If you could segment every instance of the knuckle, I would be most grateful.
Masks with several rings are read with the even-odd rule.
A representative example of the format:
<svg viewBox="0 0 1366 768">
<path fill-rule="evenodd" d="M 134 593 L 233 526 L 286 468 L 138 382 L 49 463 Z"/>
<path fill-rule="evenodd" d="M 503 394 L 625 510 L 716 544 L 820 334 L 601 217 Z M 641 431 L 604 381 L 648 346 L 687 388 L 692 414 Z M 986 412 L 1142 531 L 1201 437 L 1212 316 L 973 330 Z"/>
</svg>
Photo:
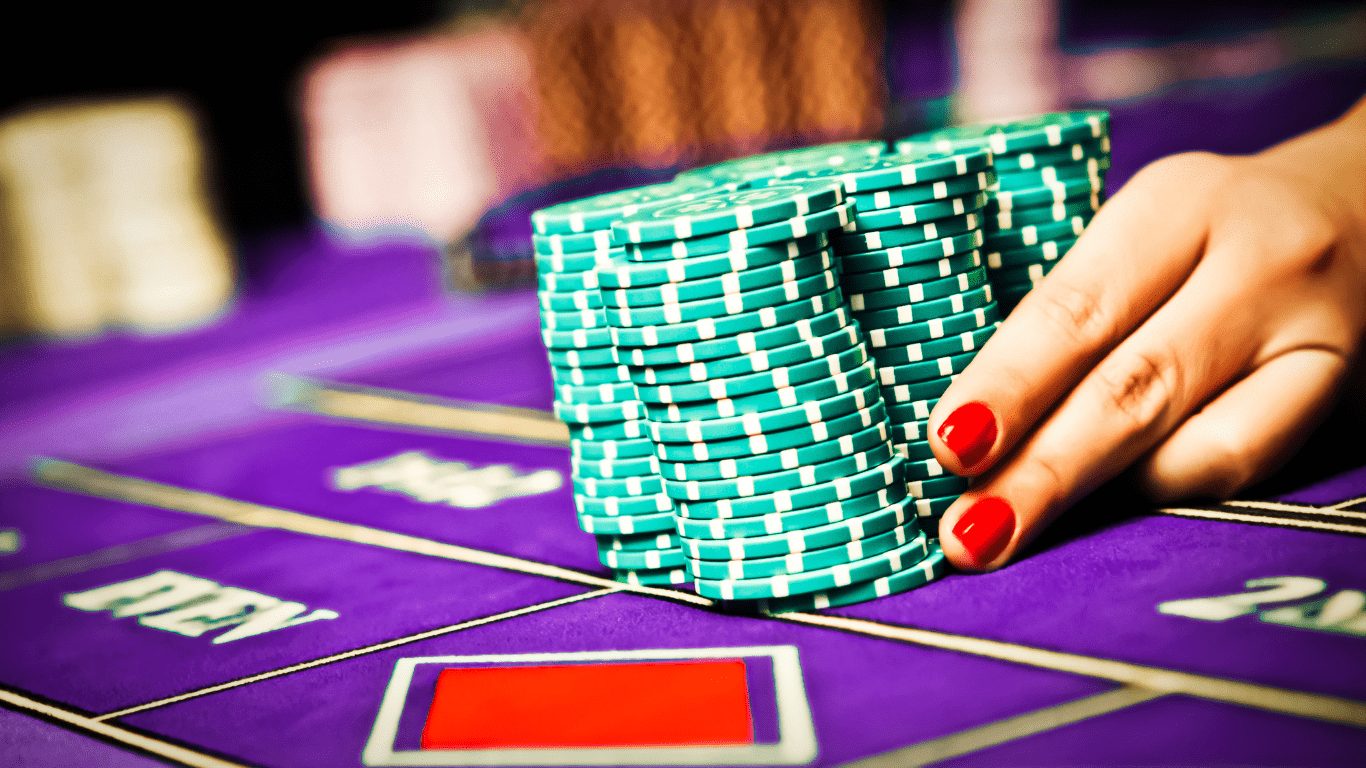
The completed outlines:
<svg viewBox="0 0 1366 768">
<path fill-rule="evenodd" d="M 1104 404 L 1115 414 L 1125 421 L 1127 430 L 1132 436 L 1146 434 L 1162 425 L 1178 388 L 1181 376 L 1176 358 L 1169 353 L 1145 352 L 1111 355 L 1095 370 L 1094 383 Z"/>
<path fill-rule="evenodd" d="M 1047 289 L 1026 298 L 1033 298 L 1032 309 L 1046 320 L 1060 336 L 1063 342 L 1086 348 L 1091 348 L 1103 342 L 1108 336 L 1111 325 L 1103 297 L 1092 291 L 1066 282 L 1058 282 L 1048 285 Z"/>
</svg>

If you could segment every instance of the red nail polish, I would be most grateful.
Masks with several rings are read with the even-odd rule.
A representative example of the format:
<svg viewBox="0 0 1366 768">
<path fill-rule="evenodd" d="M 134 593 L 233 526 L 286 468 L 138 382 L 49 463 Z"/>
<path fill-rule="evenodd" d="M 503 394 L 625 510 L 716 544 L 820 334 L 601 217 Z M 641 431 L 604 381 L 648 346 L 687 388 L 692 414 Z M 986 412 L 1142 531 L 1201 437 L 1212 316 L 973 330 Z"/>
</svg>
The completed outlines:
<svg viewBox="0 0 1366 768">
<path fill-rule="evenodd" d="M 1010 541 L 1015 528 L 1015 515 L 1009 504 L 999 497 L 987 497 L 979 500 L 963 514 L 951 531 L 967 550 L 976 565 L 984 565 L 995 559 Z"/>
<path fill-rule="evenodd" d="M 996 421 L 993 412 L 984 404 L 973 402 L 959 407 L 942 423 L 938 431 L 939 437 L 958 458 L 964 468 L 969 468 L 981 461 L 990 450 L 994 443 L 997 435 Z"/>
</svg>

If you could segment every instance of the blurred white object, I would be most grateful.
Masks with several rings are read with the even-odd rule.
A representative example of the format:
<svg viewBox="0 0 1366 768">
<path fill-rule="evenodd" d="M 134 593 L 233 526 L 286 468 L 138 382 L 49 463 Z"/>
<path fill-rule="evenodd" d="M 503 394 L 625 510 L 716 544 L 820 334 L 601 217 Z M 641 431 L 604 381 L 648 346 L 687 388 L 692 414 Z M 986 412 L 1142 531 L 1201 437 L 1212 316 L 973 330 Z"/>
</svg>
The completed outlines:
<svg viewBox="0 0 1366 768">
<path fill-rule="evenodd" d="M 0 250 L 11 288 L 1 297 L 12 325 L 40 333 L 65 336 L 92 334 L 111 324 L 153 333 L 193 326 L 218 312 L 230 297 L 233 281 L 230 255 L 205 195 L 203 152 L 191 113 L 173 99 L 140 100 L 72 104 L 31 110 L 0 122 L 0 226 L 6 236 Z"/>
<path fill-rule="evenodd" d="M 492 27 L 471 32 L 446 32 L 402 42 L 355 45 L 318 61 L 305 76 L 301 108 L 316 212 L 326 221 L 353 233 L 414 227 L 441 243 L 453 240 L 473 226 L 488 206 L 539 171 L 541 157 L 534 120 L 533 72 L 524 37 L 509 28 Z"/>
<path fill-rule="evenodd" d="M 1063 101 L 1061 56 L 1059 50 L 1059 3 L 1055 0 L 964 0 L 958 5 L 955 28 L 959 67 L 959 82 L 954 104 L 955 120 L 961 123 L 1000 119 L 1061 109 Z"/>
</svg>

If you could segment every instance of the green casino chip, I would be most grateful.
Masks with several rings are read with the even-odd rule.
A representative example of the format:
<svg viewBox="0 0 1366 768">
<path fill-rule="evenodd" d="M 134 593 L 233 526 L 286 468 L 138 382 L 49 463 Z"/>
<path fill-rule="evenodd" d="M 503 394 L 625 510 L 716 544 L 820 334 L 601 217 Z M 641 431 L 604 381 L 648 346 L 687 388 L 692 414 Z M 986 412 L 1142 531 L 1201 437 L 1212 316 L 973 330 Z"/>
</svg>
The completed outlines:
<svg viewBox="0 0 1366 768">
<path fill-rule="evenodd" d="M 621 257 L 614 259 L 609 268 L 601 270 L 599 277 L 603 290 L 626 289 L 696 281 L 733 272 L 743 272 L 788 261 L 823 250 L 829 246 L 828 234 L 823 231 L 806 237 L 749 249 L 660 262 L 637 262 Z"/>
<path fill-rule="evenodd" d="M 645 516 L 661 513 L 671 513 L 674 509 L 673 501 L 661 492 L 649 496 L 633 497 L 609 497 L 597 498 L 575 494 L 574 499 L 576 508 L 581 516 L 600 517 Z"/>
<path fill-rule="evenodd" d="M 1030 152 L 1022 152 L 995 156 L 993 166 L 998 173 L 1007 173 L 1069 163 L 1082 162 L 1090 158 L 1108 157 L 1110 153 L 1110 136 L 1103 136 L 1097 139 Z"/>
<path fill-rule="evenodd" d="M 991 280 L 998 281 L 1002 287 L 1023 284 L 1035 284 L 1055 268 L 1059 262 L 1055 261 L 1038 263 L 1021 266 L 1007 267 L 992 271 Z"/>
<path fill-rule="evenodd" d="M 992 154 L 986 150 L 968 149 L 961 151 L 921 153 L 913 156 L 903 155 L 888 155 L 867 159 L 856 164 L 839 167 L 815 166 L 797 169 L 784 179 L 827 177 L 838 178 L 848 195 L 903 187 L 965 176 L 986 170 L 992 166 Z"/>
<path fill-rule="evenodd" d="M 755 290 L 789 283 L 819 274 L 834 267 L 834 256 L 832 250 L 826 249 L 809 255 L 746 271 L 726 273 L 714 278 L 629 289 L 602 290 L 599 301 L 607 307 L 620 308 L 633 308 L 664 305 L 675 305 L 702 300 L 746 294 Z"/>
<path fill-rule="evenodd" d="M 893 439 L 895 443 L 907 444 L 928 441 L 928 433 L 927 418 L 923 419 L 905 421 L 892 426 Z"/>
<path fill-rule="evenodd" d="M 609 324 L 619 328 L 626 328 L 692 322 L 704 319 L 747 314 L 765 308 L 827 293 L 839 284 L 838 274 L 833 270 L 824 270 L 812 276 L 773 286 L 711 299 L 675 304 L 634 308 L 608 308 L 603 311 Z"/>
<path fill-rule="evenodd" d="M 1044 242 L 1037 245 L 1014 249 L 988 252 L 986 259 L 989 270 L 998 270 L 1003 268 L 1020 267 L 1032 264 L 1056 261 L 1066 254 L 1076 242 L 1076 238 L 1063 238 Z"/>
<path fill-rule="evenodd" d="M 616 361 L 610 341 L 609 335 L 609 344 L 601 347 L 582 349 L 548 349 L 548 355 L 549 361 L 552 366 L 567 368 L 586 368 L 615 365 Z"/>
<path fill-rule="evenodd" d="M 631 570 L 613 569 L 613 576 L 614 580 L 634 586 L 660 586 L 677 585 L 689 582 L 691 577 L 686 568 L 679 568 L 652 570 Z"/>
<path fill-rule="evenodd" d="M 841 306 L 813 318 L 804 318 L 787 325 L 760 332 L 744 332 L 730 337 L 666 347 L 623 349 L 618 351 L 617 358 L 623 363 L 638 367 L 691 364 L 695 362 L 744 355 L 751 355 L 761 350 L 777 349 L 828 335 L 850 324 L 852 320 L 845 307 Z"/>
<path fill-rule="evenodd" d="M 579 272 L 542 272 L 537 276 L 538 288 L 543 291 L 552 292 L 572 292 L 585 291 L 592 292 L 597 290 L 599 286 L 599 278 L 598 273 L 594 268 Z"/>
<path fill-rule="evenodd" d="M 907 460 L 905 467 L 905 476 L 907 481 L 921 481 L 939 478 L 950 478 L 954 477 L 940 465 L 938 461 L 931 456 L 930 458 L 911 460 Z M 917 493 L 915 489 L 911 489 L 910 495 L 918 499 L 928 495 L 923 493 Z M 928 494 L 931 495 L 945 495 L 943 494 Z M 926 489 L 923 485 L 920 489 Z M 898 451 L 899 455 L 905 456 Z"/>
<path fill-rule="evenodd" d="M 884 509 L 906 498 L 904 483 L 898 483 L 872 494 L 826 505 L 761 516 L 726 519 L 718 518 L 698 520 L 675 517 L 675 521 L 686 550 L 689 539 L 718 541 L 727 539 L 771 535 L 831 524 L 865 516 L 874 511 Z"/>
<path fill-rule="evenodd" d="M 848 199 L 856 204 L 859 215 L 874 211 L 893 209 L 974 195 L 986 190 L 997 181 L 994 170 L 989 169 L 974 174 L 931 182 L 866 193 L 849 195 Z M 992 203 L 988 195 L 988 206 Z"/>
<path fill-rule="evenodd" d="M 884 408 L 893 424 L 894 429 L 898 423 L 917 421 L 923 421 L 927 419 L 939 400 L 936 398 L 906 403 L 886 404 Z"/>
<path fill-rule="evenodd" d="M 933 499 L 963 493 L 971 487 L 972 479 L 968 477 L 949 476 L 929 479 L 907 480 L 908 496 L 917 499 Z"/>
<path fill-rule="evenodd" d="M 667 512 L 649 515 L 605 517 L 578 514 L 578 520 L 581 530 L 596 535 L 628 535 L 663 532 L 673 530 L 676 524 L 672 512 Z"/>
<path fill-rule="evenodd" d="M 542 290 L 537 292 L 538 300 L 543 311 L 556 312 L 571 312 L 601 309 L 604 305 L 602 295 L 597 289 L 589 290 L 555 292 Z"/>
<path fill-rule="evenodd" d="M 543 343 L 550 349 L 578 349 L 608 347 L 612 345 L 612 336 L 608 328 L 596 328 L 590 329 L 576 328 L 571 330 L 560 331 L 543 329 L 542 334 Z"/>
<path fill-rule="evenodd" d="M 881 391 L 885 404 L 889 406 L 913 403 L 919 401 L 937 398 L 950 386 L 956 375 L 948 375 L 918 382 L 883 386 Z"/>
<path fill-rule="evenodd" d="M 866 348 L 861 343 L 852 348 L 818 359 L 788 367 L 779 367 L 760 373 L 677 385 L 637 386 L 638 395 L 643 402 L 667 404 L 704 400 L 721 400 L 761 392 L 772 391 L 849 371 L 863 364 L 867 359 Z"/>
<path fill-rule="evenodd" d="M 928 554 L 928 537 L 922 532 L 911 541 L 892 550 L 850 563 L 793 575 L 753 579 L 733 579 L 715 580 L 696 578 L 693 585 L 699 595 L 722 600 L 752 600 L 766 598 L 780 598 L 838 588 L 892 574 L 924 559 Z"/>
<path fill-rule="evenodd" d="M 626 553 L 631 553 L 651 551 L 662 551 L 676 549 L 682 546 L 682 539 L 675 533 L 656 533 L 650 534 L 626 535 L 622 536 L 610 535 L 601 535 L 597 537 L 598 547 L 600 552 L 609 550 Z"/>
<path fill-rule="evenodd" d="M 818 464 L 798 467 L 792 470 L 723 480 L 701 481 L 664 481 L 665 493 L 677 500 L 688 501 L 713 500 L 759 496 L 827 483 L 854 474 L 860 473 L 888 461 L 892 455 L 889 444 L 882 443 L 868 451 Z"/>
<path fill-rule="evenodd" d="M 887 506 L 874 508 L 863 515 L 785 532 L 719 540 L 679 539 L 687 557 L 693 560 L 727 561 L 779 557 L 837 546 L 879 535 L 898 527 L 906 528 L 908 533 L 914 533 L 913 528 L 918 529 L 918 517 L 910 507 L 912 500 L 907 497 Z"/>
<path fill-rule="evenodd" d="M 615 365 L 588 367 L 559 366 L 552 365 L 551 369 L 553 382 L 558 385 L 570 385 L 578 387 L 617 383 L 630 382 L 627 366 Z"/>
<path fill-rule="evenodd" d="M 993 300 L 992 286 L 988 284 L 966 293 L 956 294 L 947 298 L 902 305 L 894 308 L 868 311 L 855 314 L 860 325 L 869 334 L 875 329 L 906 325 L 936 318 L 959 314 L 989 305 Z"/>
<path fill-rule="evenodd" d="M 762 245 L 803 238 L 815 233 L 840 228 L 850 221 L 854 212 L 854 203 L 846 202 L 829 209 L 775 223 L 713 235 L 708 235 L 662 243 L 633 244 L 627 247 L 626 257 L 634 261 L 658 261 L 721 253 L 742 251 Z"/>
<path fill-rule="evenodd" d="M 997 324 L 992 324 L 977 329 L 930 341 L 905 344 L 875 346 L 870 349 L 870 354 L 880 367 L 904 365 L 977 350 L 996 332 Z"/>
<path fill-rule="evenodd" d="M 866 337 L 874 351 L 901 346 L 909 346 L 928 341 L 948 338 L 959 334 L 972 332 L 997 322 L 1000 318 L 999 308 L 989 304 L 963 313 L 897 326 L 871 329 L 866 332 Z"/>
<path fill-rule="evenodd" d="M 680 519 L 692 520 L 729 519 L 761 516 L 814 507 L 858 497 L 904 482 L 903 466 L 904 459 L 894 455 L 890 460 L 857 474 L 821 484 L 745 498 L 698 501 L 675 501 L 676 513 Z"/>
<path fill-rule="evenodd" d="M 1074 111 L 1044 114 L 1016 121 L 962 125 L 914 135 L 894 143 L 897 153 L 914 153 L 982 147 L 997 155 L 1001 155 L 1038 150 L 1097 139 L 1109 135 L 1109 113 L 1105 111 Z"/>
<path fill-rule="evenodd" d="M 553 288 L 560 286 L 560 277 L 551 282 L 548 277 L 552 274 L 582 274 L 592 270 L 610 269 L 614 257 L 619 257 L 626 252 L 621 248 L 614 248 L 607 251 L 597 251 L 584 253 L 547 255 L 535 254 L 535 260 L 539 273 L 547 278 L 547 286 Z"/>
<path fill-rule="evenodd" d="M 630 497 L 652 495 L 664 492 L 663 481 L 657 474 L 613 479 L 603 479 L 591 477 L 574 477 L 572 483 L 574 492 L 583 496 L 599 498 L 612 497 Z"/>
<path fill-rule="evenodd" d="M 1032 208 L 1068 201 L 1090 198 L 1098 198 L 1095 207 L 1099 207 L 1098 195 L 1103 191 L 1103 184 L 1089 178 L 1063 180 L 1056 184 L 1041 186 L 1037 188 L 1017 191 L 999 190 L 992 193 L 984 211 L 989 215 L 1001 212 Z"/>
<path fill-rule="evenodd" d="M 570 444 L 571 454 L 574 458 L 593 460 L 637 458 L 654 457 L 654 443 L 646 437 L 640 439 L 591 441 L 571 439 Z"/>
<path fill-rule="evenodd" d="M 661 473 L 667 480 L 690 481 L 707 481 L 761 475 L 793 470 L 803 466 L 821 464 L 858 453 L 873 450 L 889 441 L 889 424 L 880 421 L 872 427 L 817 443 L 763 455 L 708 461 L 659 462 Z"/>
<path fill-rule="evenodd" d="M 560 234 L 544 235 L 532 234 L 533 252 L 541 256 L 562 255 L 570 255 L 581 256 L 585 254 L 604 253 L 610 252 L 617 246 L 613 243 L 611 231 L 606 229 L 578 234 Z"/>
<path fill-rule="evenodd" d="M 1015 229 L 1029 225 L 1063 221 L 1075 216 L 1091 217 L 1099 207 L 1099 197 L 1094 195 L 1069 202 L 1060 202 L 1034 208 L 1014 209 L 1000 212 L 987 216 L 985 229 L 989 238 L 995 231 Z"/>
<path fill-rule="evenodd" d="M 590 424 L 606 422 L 616 422 L 643 419 L 645 415 L 643 404 L 637 400 L 630 400 L 623 402 L 600 404 L 573 404 L 557 401 L 553 402 L 553 410 L 557 418 L 563 421 L 576 424 Z"/>
<path fill-rule="evenodd" d="M 1080 163 L 1042 167 L 1031 170 L 997 174 L 997 181 L 992 190 L 1027 190 L 1054 185 L 1067 180 L 1085 179 L 1102 184 L 1104 180 L 1102 173 L 1111 166 L 1108 158 L 1092 159 Z"/>
<path fill-rule="evenodd" d="M 856 254 L 840 254 L 838 261 L 844 273 L 860 273 L 876 271 L 942 259 L 974 250 L 984 244 L 984 235 L 980 230 L 961 235 L 948 237 L 938 240 Z"/>
<path fill-rule="evenodd" d="M 801 403 L 824 400 L 868 385 L 876 380 L 874 365 L 870 361 L 850 371 L 838 373 L 834 376 L 774 391 L 716 401 L 701 401 L 692 403 L 662 405 L 646 404 L 647 416 L 651 421 L 673 423 L 700 420 L 729 418 L 744 414 L 757 414 L 795 406 Z"/>
<path fill-rule="evenodd" d="M 568 423 L 571 440 L 591 441 L 647 438 L 648 432 L 645 420 L 632 420 L 613 423 L 587 425 Z"/>
<path fill-rule="evenodd" d="M 743 183 L 785 176 L 796 168 L 815 164 L 838 167 L 857 163 L 867 158 L 880 156 L 886 152 L 886 144 L 879 141 L 855 141 L 834 143 L 747 156 L 683 172 L 676 178 L 691 181 Z"/>
<path fill-rule="evenodd" d="M 628 368 L 630 377 L 637 384 L 647 386 L 680 384 L 743 376 L 798 364 L 845 351 L 861 341 L 857 325 L 848 325 L 828 335 L 771 350 L 758 350 L 752 353 L 731 358 L 671 366 L 651 366 L 643 368 Z"/>
<path fill-rule="evenodd" d="M 809 215 L 814 212 L 832 208 L 843 201 L 843 189 L 839 183 L 826 179 L 808 179 L 768 186 L 731 191 L 719 190 L 686 201 L 645 209 L 612 223 L 612 238 L 620 244 L 677 240 L 753 227 Z"/>
<path fill-rule="evenodd" d="M 1016 229 L 996 231 L 987 236 L 985 245 L 988 252 L 996 252 L 1034 246 L 1044 242 L 1066 238 L 1078 238 L 1092 219 L 1090 215 L 1079 215 L 1063 221 L 1032 225 L 1027 225 Z"/>
<path fill-rule="evenodd" d="M 922 462 L 936 459 L 927 439 L 922 439 L 906 442 L 893 444 L 893 450 L 910 462 Z M 908 463 L 908 476 L 912 470 Z"/>
<path fill-rule="evenodd" d="M 661 461 L 672 462 L 696 461 L 701 462 L 766 454 L 828 441 L 843 435 L 850 435 L 868 428 L 885 419 L 886 410 L 880 399 L 867 408 L 827 421 L 772 433 L 705 443 L 661 443 L 657 445 L 657 456 Z"/>
<path fill-rule="evenodd" d="M 680 547 L 663 550 L 649 550 L 630 552 L 599 548 L 599 559 L 602 564 L 614 569 L 651 570 L 683 568 L 687 559 Z"/>
<path fill-rule="evenodd" d="M 635 393 L 635 385 L 629 381 L 625 383 L 608 383 L 585 386 L 563 385 L 555 387 L 557 399 L 565 405 L 585 403 L 592 405 L 599 404 L 619 403 L 636 400 Z"/>
<path fill-rule="evenodd" d="M 879 210 L 859 210 L 853 221 L 844 228 L 844 232 L 860 232 L 904 227 L 958 217 L 980 210 L 986 206 L 989 197 L 986 192 L 979 192 L 972 196 Z"/>
<path fill-rule="evenodd" d="M 841 283 L 845 290 L 877 290 L 945 278 L 974 269 L 982 264 L 980 251 L 974 251 L 934 261 L 929 261 L 902 267 L 870 272 L 845 272 L 841 278 Z"/>
<path fill-rule="evenodd" d="M 979 229 L 983 222 L 976 213 L 968 213 L 961 216 L 916 225 L 836 235 L 831 241 L 837 253 L 844 254 L 860 253 L 940 240 L 947 237 L 966 234 Z"/>
<path fill-rule="evenodd" d="M 609 338 L 616 346 L 625 348 L 668 346 L 732 336 L 748 332 L 755 332 L 816 317 L 839 307 L 844 303 L 843 294 L 838 288 L 827 293 L 807 299 L 769 307 L 753 312 L 713 319 L 708 318 L 694 322 L 635 328 L 611 328 Z"/>
<path fill-rule="evenodd" d="M 572 234 L 608 229 L 612 222 L 624 216 L 634 214 L 640 207 L 671 202 L 693 195 L 710 192 L 710 185 L 698 180 L 680 179 L 673 181 L 610 192 L 559 204 L 535 211 L 530 215 L 534 232 L 541 235 L 554 234 Z"/>
<path fill-rule="evenodd" d="M 706 560 L 693 560 L 688 563 L 689 570 L 700 578 L 716 580 L 756 579 L 816 571 L 861 560 L 904 546 L 921 534 L 917 518 L 912 518 L 908 524 L 867 538 L 832 547 L 777 557 L 720 561 Z"/>
<path fill-rule="evenodd" d="M 961 373 L 976 356 L 977 350 L 967 353 L 942 357 L 932 360 L 891 367 L 879 367 L 878 374 L 880 384 L 887 386 L 899 384 L 910 384 Z"/>
<path fill-rule="evenodd" d="M 788 408 L 762 413 L 745 414 L 735 417 L 672 423 L 650 422 L 652 439 L 659 443 L 698 443 L 706 441 L 723 440 L 759 435 L 793 429 L 803 425 L 822 423 L 869 406 L 880 399 L 877 386 L 871 385 L 821 401 L 810 402 Z"/>
<path fill-rule="evenodd" d="M 942 550 L 936 540 L 930 542 L 929 554 L 914 565 L 878 579 L 852 584 L 846 587 L 777 599 L 761 600 L 758 605 L 762 612 L 773 614 L 786 612 L 818 610 L 851 605 L 909 591 L 925 585 L 943 576 L 947 568 Z"/>
<path fill-rule="evenodd" d="M 544 330 L 556 331 L 603 328 L 607 327 L 605 309 L 587 309 L 576 312 L 559 312 L 541 311 L 541 325 Z"/>
<path fill-rule="evenodd" d="M 987 280 L 986 268 L 979 268 L 947 278 L 881 290 L 853 293 L 849 296 L 852 309 L 856 313 L 882 309 L 890 309 L 909 304 L 916 304 L 966 293 L 985 285 Z"/>
<path fill-rule="evenodd" d="M 580 478 L 619 479 L 630 477 L 640 477 L 659 474 L 659 466 L 652 447 L 651 456 L 642 456 L 624 457 L 613 459 L 583 459 L 571 457 L 571 470 L 573 475 Z"/>
<path fill-rule="evenodd" d="M 943 515 L 952 504 L 958 499 L 961 493 L 938 498 L 913 498 L 910 506 L 919 518 L 937 518 Z"/>
</svg>

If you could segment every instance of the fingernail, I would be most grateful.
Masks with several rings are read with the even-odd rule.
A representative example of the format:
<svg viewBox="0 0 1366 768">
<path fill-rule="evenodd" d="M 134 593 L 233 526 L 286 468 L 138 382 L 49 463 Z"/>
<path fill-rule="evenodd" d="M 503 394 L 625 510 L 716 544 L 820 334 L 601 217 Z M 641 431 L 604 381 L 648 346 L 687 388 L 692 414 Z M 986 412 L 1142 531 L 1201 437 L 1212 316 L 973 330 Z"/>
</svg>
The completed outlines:
<svg viewBox="0 0 1366 768">
<path fill-rule="evenodd" d="M 976 566 L 984 565 L 995 559 L 1010 541 L 1015 528 L 1015 516 L 1009 504 L 999 497 L 986 497 L 979 500 L 963 514 L 954 526 L 952 532 L 968 552 Z"/>
<path fill-rule="evenodd" d="M 969 468 L 981 461 L 993 446 L 997 435 L 996 421 L 993 412 L 982 403 L 972 402 L 959 407 L 942 423 L 938 431 L 939 437 L 958 458 L 964 468 Z"/>
</svg>

